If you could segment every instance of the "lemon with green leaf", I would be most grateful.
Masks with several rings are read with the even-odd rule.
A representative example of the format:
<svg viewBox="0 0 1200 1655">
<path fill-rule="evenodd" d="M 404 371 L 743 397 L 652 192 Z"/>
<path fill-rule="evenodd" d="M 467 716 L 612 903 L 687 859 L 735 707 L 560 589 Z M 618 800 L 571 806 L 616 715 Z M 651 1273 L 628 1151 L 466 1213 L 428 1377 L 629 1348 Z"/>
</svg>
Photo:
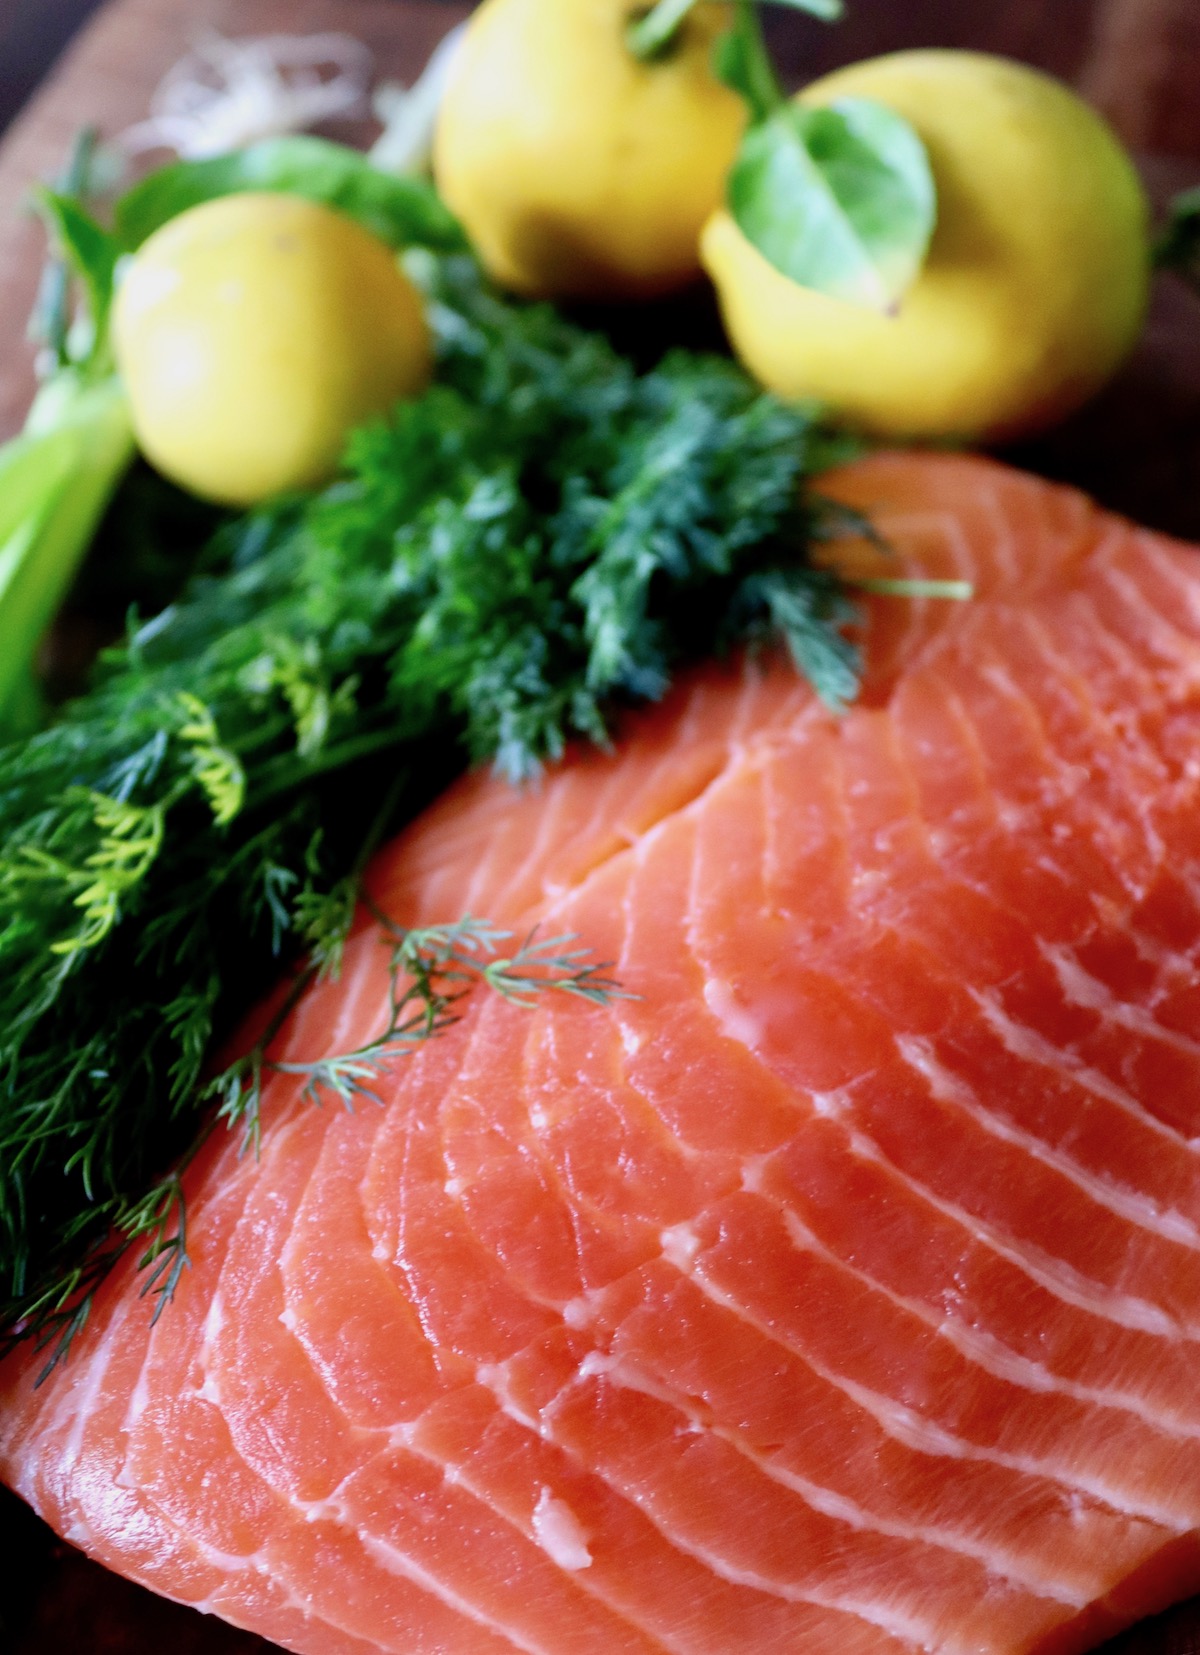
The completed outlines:
<svg viewBox="0 0 1200 1655">
<path fill-rule="evenodd" d="M 627 0 L 488 0 L 472 15 L 440 108 L 432 155 L 438 189 L 465 227 L 490 275 L 517 292 L 548 297 L 641 298 L 671 291 L 699 277 L 699 231 L 720 197 L 745 121 L 742 102 L 714 76 L 710 64 L 714 43 L 730 22 L 731 7 L 705 0 L 683 8 L 669 37 L 640 57 L 627 36 L 642 10 Z"/>
<path fill-rule="evenodd" d="M 268 191 L 248 191 L 218 197 L 173 216 L 138 248 L 117 290 L 112 319 L 113 342 L 140 447 L 167 476 L 202 497 L 237 506 L 251 505 L 275 493 L 318 485 L 334 474 L 350 429 L 424 388 L 431 371 L 431 347 L 421 299 L 390 248 L 351 217 L 320 202 Z"/>
<path fill-rule="evenodd" d="M 1026 66 L 981 54 L 944 50 L 907 52 L 851 66 L 808 87 L 795 104 L 760 109 L 732 177 L 728 204 L 711 217 L 702 236 L 702 258 L 717 287 L 729 335 L 739 357 L 764 384 L 787 398 L 817 398 L 860 428 L 889 437 L 1001 439 L 1045 427 L 1077 407 L 1109 377 L 1133 344 L 1143 319 L 1150 269 L 1147 205 L 1132 162 L 1101 118 L 1066 86 Z M 878 129 L 877 110 L 892 112 L 920 139 L 933 189 L 923 209 L 920 167 L 905 140 Z"/>
</svg>

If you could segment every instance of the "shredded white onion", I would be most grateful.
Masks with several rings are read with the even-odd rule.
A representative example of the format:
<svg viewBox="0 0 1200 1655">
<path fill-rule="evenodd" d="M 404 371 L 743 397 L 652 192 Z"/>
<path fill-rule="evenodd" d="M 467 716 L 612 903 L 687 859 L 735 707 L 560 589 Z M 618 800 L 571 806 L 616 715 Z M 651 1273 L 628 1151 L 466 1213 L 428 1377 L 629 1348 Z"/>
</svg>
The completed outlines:
<svg viewBox="0 0 1200 1655">
<path fill-rule="evenodd" d="M 382 82 L 373 94 L 372 107 L 385 128 L 370 151 L 370 161 L 382 170 L 399 174 L 419 173 L 428 170 L 437 115 L 466 26 L 460 23 L 447 34 L 435 49 L 419 79 L 409 89 L 394 82 Z"/>
<path fill-rule="evenodd" d="M 150 118 L 128 129 L 119 141 L 126 150 L 134 153 L 161 147 L 172 148 L 184 159 L 201 159 L 221 154 L 265 138 L 297 132 L 330 118 L 364 114 L 372 72 L 372 54 L 364 44 L 348 34 L 328 33 L 304 36 L 273 35 L 230 40 L 211 30 L 198 39 L 190 52 L 169 71 L 152 96 Z"/>
</svg>

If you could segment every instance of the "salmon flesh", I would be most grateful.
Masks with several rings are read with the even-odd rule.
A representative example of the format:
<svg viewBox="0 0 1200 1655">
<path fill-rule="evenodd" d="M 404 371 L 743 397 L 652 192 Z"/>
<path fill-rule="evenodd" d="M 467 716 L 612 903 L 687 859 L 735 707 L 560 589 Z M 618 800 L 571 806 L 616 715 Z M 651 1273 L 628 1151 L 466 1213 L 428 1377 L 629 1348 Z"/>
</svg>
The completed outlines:
<svg viewBox="0 0 1200 1655">
<path fill-rule="evenodd" d="M 145 1585 L 311 1655 L 1068 1655 L 1200 1586 L 1200 554 L 1102 513 L 1080 495 L 974 457 L 875 456 L 828 479 L 827 492 L 869 514 L 894 555 L 849 542 L 836 551 L 846 569 L 973 581 L 972 602 L 871 598 L 862 699 L 843 717 L 826 711 L 787 664 L 765 655 L 696 670 L 658 707 L 629 719 L 615 752 L 580 751 L 525 793 L 478 774 L 461 782 L 373 863 L 370 895 L 403 926 L 481 916 L 514 929 L 577 934 L 629 995 L 603 1006 L 553 994 L 526 1010 L 476 989 L 457 1025 L 379 1077 L 380 1101 L 314 1108 L 294 1075 L 269 1078 L 261 1155 L 218 1133 L 188 1174 L 191 1270 L 154 1329 L 132 1260 L 110 1279 L 66 1367 L 35 1392 L 39 1356 L 21 1350 L 0 1369 L 0 1474 L 65 1537 Z M 275 1052 L 296 1062 L 355 1048 L 386 1023 L 388 950 L 364 909 L 339 978 L 308 992 Z"/>
</svg>

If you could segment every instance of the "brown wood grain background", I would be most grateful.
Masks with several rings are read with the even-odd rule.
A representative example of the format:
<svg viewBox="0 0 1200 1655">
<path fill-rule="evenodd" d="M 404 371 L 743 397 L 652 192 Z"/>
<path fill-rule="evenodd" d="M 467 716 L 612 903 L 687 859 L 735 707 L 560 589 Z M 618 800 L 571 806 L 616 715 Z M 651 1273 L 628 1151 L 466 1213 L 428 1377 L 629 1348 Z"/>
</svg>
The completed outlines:
<svg viewBox="0 0 1200 1655">
<path fill-rule="evenodd" d="M 381 74 L 406 79 L 416 75 L 436 40 L 466 8 L 443 0 L 111 0 L 79 36 L 0 146 L 0 437 L 19 427 L 32 386 L 31 355 L 23 336 L 43 251 L 41 233 L 23 206 L 30 181 L 55 174 L 79 126 L 92 122 L 112 135 L 144 114 L 150 91 L 199 28 L 214 27 L 228 34 L 345 29 L 372 45 Z M 770 18 L 771 38 L 787 78 L 799 83 L 843 62 L 909 46 L 944 45 L 999 52 L 1034 63 L 1073 82 L 1102 109 L 1138 155 L 1154 197 L 1162 204 L 1174 189 L 1200 182 L 1200 0 L 850 0 L 850 17 L 834 30 L 782 9 Z M 1060 431 L 1010 456 L 1036 470 L 1079 483 L 1111 506 L 1200 541 L 1200 301 L 1171 280 L 1162 280 L 1140 350 L 1112 388 Z M 158 1599 L 110 1575 L 55 1540 L 0 1489 L 0 1655 L 267 1655 L 267 1644 Z M 1108 1648 L 1106 1655 L 1200 1655 L 1199 1599 L 1134 1630 Z M 4 86 L 3 44 L 6 30 L 29 26 L 32 8 L 68 5 L 73 0 L 0 0 L 0 92 Z"/>
</svg>

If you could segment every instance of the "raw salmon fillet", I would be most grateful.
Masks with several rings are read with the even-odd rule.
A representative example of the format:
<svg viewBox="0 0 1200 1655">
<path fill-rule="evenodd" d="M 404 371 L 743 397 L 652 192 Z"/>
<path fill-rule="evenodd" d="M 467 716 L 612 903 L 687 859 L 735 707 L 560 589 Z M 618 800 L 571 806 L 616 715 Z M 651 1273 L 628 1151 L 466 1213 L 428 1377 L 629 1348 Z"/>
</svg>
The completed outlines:
<svg viewBox="0 0 1200 1655">
<path fill-rule="evenodd" d="M 126 1575 L 311 1655 L 1025 1655 L 1069 1655 L 1200 1584 L 1200 553 L 1105 516 L 1081 496 L 976 458 L 879 455 L 830 479 L 829 491 L 869 513 L 906 571 L 975 581 L 973 603 L 875 601 L 862 702 L 838 719 L 782 663 L 761 659 L 697 671 L 662 706 L 630 720 L 615 753 L 581 752 L 523 795 L 487 777 L 466 778 L 375 863 L 373 897 L 404 925 L 474 916 L 579 935 L 633 996 L 601 1007 L 554 995 L 525 1011 L 476 989 L 458 1026 L 382 1077 L 380 1106 L 312 1108 L 295 1078 L 272 1076 L 260 1159 L 215 1139 L 189 1176 L 192 1271 L 155 1329 L 131 1267 L 111 1280 L 67 1368 L 35 1394 L 31 1352 L 0 1368 L 0 1473 L 65 1536 Z M 307 995 L 276 1054 L 296 1061 L 356 1047 L 385 1024 L 387 951 L 364 917 L 339 980 Z"/>
</svg>

